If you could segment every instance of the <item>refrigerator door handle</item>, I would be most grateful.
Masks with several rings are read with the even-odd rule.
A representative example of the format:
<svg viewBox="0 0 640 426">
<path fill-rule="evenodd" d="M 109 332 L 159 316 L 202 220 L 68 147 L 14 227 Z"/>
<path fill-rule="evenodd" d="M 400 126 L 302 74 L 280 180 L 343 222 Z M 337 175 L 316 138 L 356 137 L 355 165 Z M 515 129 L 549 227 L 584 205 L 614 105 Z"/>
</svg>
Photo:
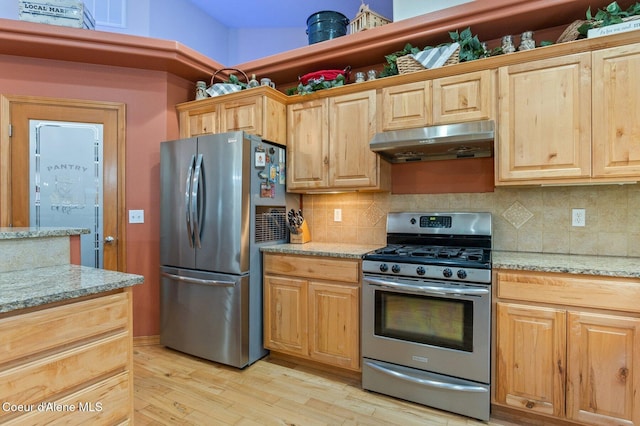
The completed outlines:
<svg viewBox="0 0 640 426">
<path fill-rule="evenodd" d="M 172 280 L 178 281 L 186 283 L 195 284 L 214 286 L 227 287 L 235 287 L 236 283 L 234 281 L 214 280 L 208 280 L 186 277 L 172 274 L 165 272 L 161 272 L 161 275 Z"/>
<path fill-rule="evenodd" d="M 202 154 L 198 154 L 195 167 L 195 170 L 192 182 L 191 193 L 191 214 L 193 225 L 193 229 L 194 241 L 196 248 L 201 248 L 200 231 L 200 210 L 199 208 L 200 204 L 198 199 L 200 187 L 201 175 L 203 156 Z"/>
<path fill-rule="evenodd" d="M 190 248 L 194 248 L 193 239 L 193 233 L 191 220 L 190 201 L 191 187 L 191 183 L 194 167 L 195 155 L 193 155 L 189 164 L 186 181 L 185 190 L 185 203 L 186 225 L 186 231 L 187 231 Z"/>
</svg>

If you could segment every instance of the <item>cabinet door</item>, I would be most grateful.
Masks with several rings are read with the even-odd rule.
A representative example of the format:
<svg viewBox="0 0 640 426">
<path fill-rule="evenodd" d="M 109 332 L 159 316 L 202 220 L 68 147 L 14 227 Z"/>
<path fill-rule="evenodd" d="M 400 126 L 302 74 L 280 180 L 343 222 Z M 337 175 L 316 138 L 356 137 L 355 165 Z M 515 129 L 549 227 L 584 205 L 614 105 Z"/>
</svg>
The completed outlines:
<svg viewBox="0 0 640 426">
<path fill-rule="evenodd" d="M 309 312 L 310 338 L 309 349 L 311 358 L 318 361 L 354 370 L 360 370 L 359 331 L 359 287 L 350 285 L 339 285 L 316 282 L 311 281 L 309 285 Z"/>
<path fill-rule="evenodd" d="M 204 108 L 179 111 L 179 116 L 180 138 L 186 138 L 208 134 L 219 133 L 218 118 L 218 105 L 210 103 Z"/>
<path fill-rule="evenodd" d="M 496 185 L 508 183 L 543 183 L 549 180 L 569 180 L 590 177 L 591 151 L 591 57 L 589 52 L 507 66 L 499 68 L 499 99 L 497 172 Z"/>
<path fill-rule="evenodd" d="M 495 70 L 485 70 L 459 75 L 435 79 L 432 84 L 433 108 L 433 124 L 448 124 L 476 120 L 489 119 L 494 116 L 494 82 Z"/>
<path fill-rule="evenodd" d="M 330 142 L 329 187 L 334 188 L 375 188 L 378 184 L 379 156 L 370 150 L 369 144 L 375 132 L 376 126 L 375 111 L 376 99 L 374 90 L 333 97 L 329 99 L 330 122 Z"/>
<path fill-rule="evenodd" d="M 255 96 L 230 102 L 225 102 L 220 105 L 220 132 L 235 131 L 245 131 L 262 137 L 262 96 Z"/>
<path fill-rule="evenodd" d="M 287 130 L 288 134 L 287 143 L 287 160 L 288 164 L 287 179 L 287 190 L 293 190 L 323 188 L 328 187 L 329 144 L 327 98 L 293 104 L 288 106 Z"/>
<path fill-rule="evenodd" d="M 622 178 L 626 177 L 630 180 L 638 180 L 640 176 L 640 131 L 637 118 L 640 114 L 640 58 L 640 43 L 627 46 L 605 49 L 593 52 L 593 177 L 598 178 Z"/>
<path fill-rule="evenodd" d="M 380 121 L 380 131 L 386 131 L 427 126 L 431 124 L 431 83 L 428 81 L 423 81 L 382 88 L 381 90 Z"/>
<path fill-rule="evenodd" d="M 498 403 L 522 409 L 528 409 L 534 412 L 563 417 L 565 404 L 566 326 L 566 318 L 565 311 L 549 308 L 497 302 L 496 399 Z"/>
<path fill-rule="evenodd" d="M 288 353 L 307 356 L 308 351 L 307 320 L 308 316 L 307 309 L 307 280 L 294 279 L 265 275 L 264 280 L 264 344 L 266 348 Z"/>
<path fill-rule="evenodd" d="M 605 425 L 640 425 L 640 396 L 638 392 L 640 381 L 639 365 L 640 361 L 640 319 L 627 317 L 578 312 L 569 312 L 567 413 L 567 417 L 582 424 Z"/>
</svg>

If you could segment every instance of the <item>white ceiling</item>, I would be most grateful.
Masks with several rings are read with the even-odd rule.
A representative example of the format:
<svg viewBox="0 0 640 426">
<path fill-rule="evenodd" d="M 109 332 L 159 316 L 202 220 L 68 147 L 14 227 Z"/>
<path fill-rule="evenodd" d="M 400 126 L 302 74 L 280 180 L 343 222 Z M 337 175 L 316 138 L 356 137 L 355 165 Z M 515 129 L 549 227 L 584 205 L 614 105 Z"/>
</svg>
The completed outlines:
<svg viewBox="0 0 640 426">
<path fill-rule="evenodd" d="M 317 12 L 324 11 L 334 11 L 342 13 L 349 19 L 353 19 L 358 12 L 363 0 L 321 0 L 317 1 L 309 0 L 234 0 L 219 1 L 207 0 L 188 0 L 228 28 L 265 28 L 282 27 L 287 28 L 306 27 L 308 18 Z M 393 0 L 369 0 L 363 2 L 369 5 L 371 10 L 389 19 L 393 19 Z"/>
</svg>

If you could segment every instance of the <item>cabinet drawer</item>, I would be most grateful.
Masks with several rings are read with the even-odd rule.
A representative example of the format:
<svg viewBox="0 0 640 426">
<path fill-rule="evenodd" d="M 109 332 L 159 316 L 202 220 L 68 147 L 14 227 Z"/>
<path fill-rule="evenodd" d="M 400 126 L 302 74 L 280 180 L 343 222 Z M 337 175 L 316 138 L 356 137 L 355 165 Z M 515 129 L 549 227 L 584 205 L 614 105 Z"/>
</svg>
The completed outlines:
<svg viewBox="0 0 640 426">
<path fill-rule="evenodd" d="M 59 424 L 73 425 L 102 424 L 117 425 L 128 424 L 131 416 L 130 409 L 130 384 L 132 380 L 130 372 L 124 372 L 115 376 L 108 378 L 86 388 L 59 399 L 51 400 L 45 402 L 54 402 L 64 407 L 73 407 L 74 411 L 69 410 L 57 411 L 51 409 L 44 411 L 38 411 L 36 405 L 33 411 L 7 421 L 5 425 L 30 425 Z"/>
<path fill-rule="evenodd" d="M 75 391 L 93 380 L 127 370 L 130 355 L 129 348 L 129 335 L 126 331 L 83 346 L 73 348 L 0 372 L 0 401 L 9 401 L 14 404 L 37 404 L 44 401 L 49 401 L 51 397 L 57 394 Z M 0 419 L 3 414 L 9 414 L 0 412 Z"/>
<path fill-rule="evenodd" d="M 319 279 L 344 282 L 359 283 L 360 271 L 360 261 L 353 259 L 338 259 L 321 257 L 289 255 L 269 254 L 264 254 L 264 273 L 281 274 L 298 277 Z"/>
<path fill-rule="evenodd" d="M 640 280 L 636 279 L 593 276 L 572 276 L 564 274 L 532 272 L 511 272 L 497 271 L 496 275 L 497 293 L 499 298 L 564 305 L 631 312 L 640 312 L 640 306 L 638 302 L 640 298 Z"/>
<path fill-rule="evenodd" d="M 21 358 L 29 356 L 58 347 L 71 344 L 110 332 L 127 329 L 128 323 L 128 292 L 111 295 L 19 315 L 5 318 L 0 321 L 0 365 Z"/>
</svg>

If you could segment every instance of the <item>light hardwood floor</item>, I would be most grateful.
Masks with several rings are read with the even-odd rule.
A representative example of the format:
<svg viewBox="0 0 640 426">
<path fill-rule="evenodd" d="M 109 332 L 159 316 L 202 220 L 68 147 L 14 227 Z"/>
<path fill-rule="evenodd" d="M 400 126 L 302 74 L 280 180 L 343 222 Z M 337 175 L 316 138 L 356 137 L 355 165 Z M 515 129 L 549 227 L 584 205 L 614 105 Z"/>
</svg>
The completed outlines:
<svg viewBox="0 0 640 426">
<path fill-rule="evenodd" d="M 236 369 L 193 357 L 156 345 L 134 347 L 135 425 L 288 425 L 292 426 L 335 425 L 441 425 L 452 426 L 487 425 L 484 423 L 363 390 L 358 380 L 346 378 L 306 367 L 268 358 L 259 361 L 243 370 Z M 507 422 L 491 421 L 488 425 L 514 425 Z"/>
</svg>

